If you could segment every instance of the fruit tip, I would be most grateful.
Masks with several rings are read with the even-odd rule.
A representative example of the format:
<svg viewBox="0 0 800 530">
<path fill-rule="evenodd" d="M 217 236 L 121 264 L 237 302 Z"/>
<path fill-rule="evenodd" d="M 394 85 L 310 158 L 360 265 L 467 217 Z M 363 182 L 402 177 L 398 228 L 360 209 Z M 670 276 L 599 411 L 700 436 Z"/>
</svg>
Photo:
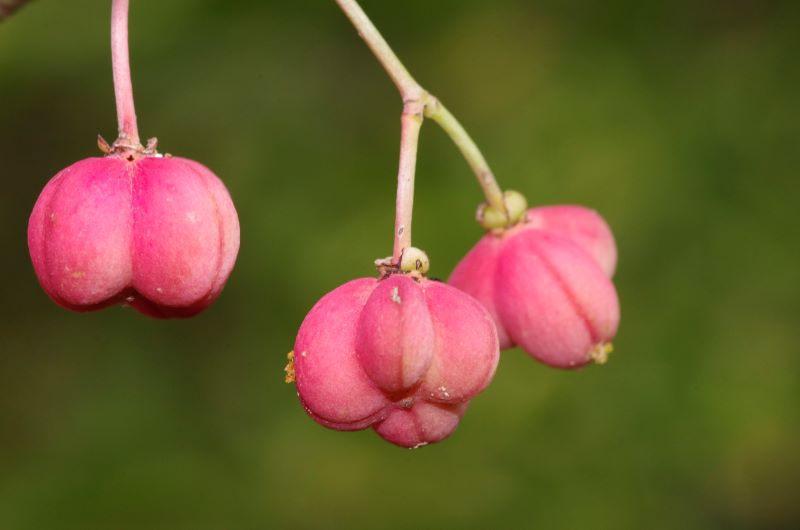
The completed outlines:
<svg viewBox="0 0 800 530">
<path fill-rule="evenodd" d="M 595 363 L 595 364 L 602 365 L 607 363 L 610 355 L 614 350 L 612 342 L 606 342 L 604 343 L 599 343 L 590 351 L 589 356 Z"/>
</svg>

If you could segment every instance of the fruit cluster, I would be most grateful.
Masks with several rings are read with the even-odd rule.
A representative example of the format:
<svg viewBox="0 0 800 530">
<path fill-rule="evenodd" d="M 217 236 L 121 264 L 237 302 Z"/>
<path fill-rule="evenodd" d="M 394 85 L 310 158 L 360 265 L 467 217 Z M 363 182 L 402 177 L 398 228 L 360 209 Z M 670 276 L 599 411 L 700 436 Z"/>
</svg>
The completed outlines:
<svg viewBox="0 0 800 530">
<path fill-rule="evenodd" d="M 315 422 L 343 432 L 371 427 L 383 438 L 402 447 L 417 447 L 444 439 L 454 431 L 472 399 L 488 386 L 497 368 L 500 350 L 518 346 L 543 363 L 557 368 L 576 368 L 591 362 L 605 363 L 619 322 L 619 304 L 612 279 L 618 256 L 609 226 L 595 211 L 577 206 L 528 207 L 522 193 L 501 190 L 478 148 L 452 115 L 411 77 L 355 0 L 336 0 L 396 83 L 404 100 L 393 256 L 377 261 L 378 277 L 354 279 L 319 299 L 301 324 L 287 368 L 287 382 L 294 382 L 302 405 Z M 134 110 L 127 49 L 128 0 L 112 0 L 112 58 L 120 136 L 110 145 L 99 139 L 105 157 L 83 159 L 58 173 L 44 188 L 29 220 L 28 241 L 34 270 L 45 292 L 57 303 L 71 310 L 86 311 L 122 303 L 155 318 L 192 317 L 218 298 L 235 263 L 239 245 L 239 221 L 226 187 L 209 169 L 193 161 L 156 152 L 156 139 L 140 144 Z M 478 210 L 478 222 L 488 231 L 457 266 L 446 283 L 427 278 L 428 255 L 411 245 L 411 223 L 418 134 L 425 117 L 439 123 L 459 147 L 476 174 L 487 200 Z"/>
<path fill-rule="evenodd" d="M 609 227 L 596 212 L 579 206 L 550 206 L 522 211 L 519 222 L 507 228 L 490 230 L 455 268 L 447 285 L 424 277 L 425 269 L 403 268 L 402 255 L 399 270 L 384 271 L 380 279 L 355 279 L 327 294 L 311 309 L 302 324 L 289 360 L 290 381 L 295 381 L 299 397 L 309 415 L 323 426 L 344 431 L 372 428 L 385 439 L 400 446 L 413 448 L 442 439 L 453 431 L 470 400 L 490 383 L 498 361 L 499 350 L 519 346 L 540 362 L 559 368 L 576 368 L 591 362 L 605 364 L 619 321 L 619 303 L 611 279 L 616 263 L 616 246 Z"/>
</svg>

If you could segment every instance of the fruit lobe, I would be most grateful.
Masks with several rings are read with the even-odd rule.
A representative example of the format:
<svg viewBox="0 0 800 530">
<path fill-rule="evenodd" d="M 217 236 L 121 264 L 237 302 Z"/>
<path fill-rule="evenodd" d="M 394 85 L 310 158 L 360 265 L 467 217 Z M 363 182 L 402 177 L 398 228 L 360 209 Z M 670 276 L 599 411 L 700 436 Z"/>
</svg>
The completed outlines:
<svg viewBox="0 0 800 530">
<path fill-rule="evenodd" d="M 184 317 L 196 314 L 212 303 L 220 293 L 234 265 L 239 246 L 239 222 L 232 201 L 222 182 L 209 170 L 197 162 L 177 157 L 143 156 L 133 160 L 112 156 L 84 159 L 62 170 L 47 184 L 37 200 L 29 221 L 28 242 L 35 272 L 45 292 L 58 304 L 75 311 L 87 311 L 126 302 L 141 312 L 156 317 Z"/>
</svg>

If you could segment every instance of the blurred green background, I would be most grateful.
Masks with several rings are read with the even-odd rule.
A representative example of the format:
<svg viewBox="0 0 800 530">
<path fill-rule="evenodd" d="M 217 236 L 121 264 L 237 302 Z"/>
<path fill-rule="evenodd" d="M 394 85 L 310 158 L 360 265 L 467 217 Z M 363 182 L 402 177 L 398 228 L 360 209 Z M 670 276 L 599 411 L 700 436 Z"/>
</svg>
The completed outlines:
<svg viewBox="0 0 800 530">
<path fill-rule="evenodd" d="M 0 268 L 0 529 L 523 528 L 679 529 L 800 528 L 800 330 L 798 109 L 800 3 L 751 0 L 654 2 L 612 1 L 451 0 L 362 3 L 417 78 L 459 117 L 482 147 L 503 186 L 522 190 L 534 204 L 579 203 L 597 208 L 613 226 L 619 247 L 618 287 L 624 314 L 611 363 L 574 372 L 551 370 L 515 350 L 504 353 L 494 384 L 474 402 L 453 438 L 413 452 L 386 444 L 370 431 L 346 434 L 324 429 L 306 417 L 281 369 L 304 314 L 321 295 L 351 278 L 373 274 L 372 260 L 390 254 L 400 106 L 398 94 L 333 2 L 183 0 L 132 2 L 131 43 L 133 78 L 141 134 L 159 137 L 161 150 L 203 161 L 225 181 L 236 203 L 242 224 L 242 246 L 236 268 L 220 301 L 191 321 L 155 321 L 120 307 L 81 316 L 58 308 L 39 289 L 26 248 L 26 221 L 37 195 L 52 174 L 79 159 L 96 155 L 95 134 L 114 140 L 116 126 L 108 45 L 109 1 L 36 1 L 0 25 Z M 417 185 L 415 243 L 430 253 L 433 276 L 444 277 L 481 234 L 471 217 L 481 197 L 467 166 L 442 132 L 431 122 L 423 128 Z"/>
</svg>

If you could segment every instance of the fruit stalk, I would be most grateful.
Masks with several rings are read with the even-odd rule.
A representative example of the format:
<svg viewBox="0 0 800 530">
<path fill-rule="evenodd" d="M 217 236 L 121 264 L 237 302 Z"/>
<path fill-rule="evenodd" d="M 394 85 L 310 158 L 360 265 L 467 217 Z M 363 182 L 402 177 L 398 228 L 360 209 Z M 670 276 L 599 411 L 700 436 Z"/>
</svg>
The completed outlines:
<svg viewBox="0 0 800 530">
<path fill-rule="evenodd" d="M 412 102 L 405 105 L 401 120 L 401 135 L 396 202 L 395 232 L 392 259 L 393 263 L 398 264 L 404 249 L 411 246 L 415 172 L 416 166 L 418 141 L 423 118 L 423 112 L 420 105 Z"/>
<path fill-rule="evenodd" d="M 365 13 L 356 0 L 335 0 L 386 71 L 398 89 L 405 105 L 415 102 L 423 107 L 423 115 L 438 123 L 456 145 L 474 172 L 488 204 L 500 212 L 506 212 L 503 193 L 490 167 L 477 146 L 464 128 L 439 100 L 423 88 L 412 76 Z"/>
<path fill-rule="evenodd" d="M 118 122 L 118 137 L 115 143 L 116 146 L 133 148 L 141 148 L 134 105 L 129 58 L 128 33 L 128 22 L 129 0 L 112 0 L 111 31 L 111 47 L 113 76 Z"/>
</svg>

